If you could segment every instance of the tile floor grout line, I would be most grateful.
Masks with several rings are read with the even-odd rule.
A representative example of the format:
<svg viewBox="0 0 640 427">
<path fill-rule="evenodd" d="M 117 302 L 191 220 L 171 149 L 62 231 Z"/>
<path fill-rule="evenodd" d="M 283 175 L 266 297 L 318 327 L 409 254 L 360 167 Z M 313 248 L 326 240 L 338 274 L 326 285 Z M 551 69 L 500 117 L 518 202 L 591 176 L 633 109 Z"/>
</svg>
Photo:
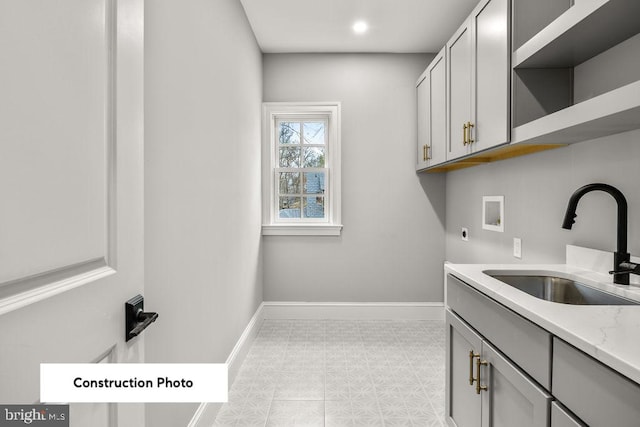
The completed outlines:
<svg viewBox="0 0 640 427">
<path fill-rule="evenodd" d="M 369 375 L 372 381 L 374 390 L 375 391 L 375 399 L 378 410 L 379 416 L 382 422 L 382 427 L 386 427 L 387 422 L 386 424 L 384 417 L 385 418 L 382 412 L 382 408 L 380 402 L 379 395 L 377 392 L 378 387 L 376 385 L 375 381 L 373 381 L 373 378 L 371 374 L 372 370 L 371 368 L 371 364 L 369 363 L 369 359 L 366 355 L 367 353 L 364 354 L 367 359 L 367 363 L 369 367 L 369 369 L 368 369 L 370 373 Z"/>
<path fill-rule="evenodd" d="M 278 383 L 283 374 L 289 372 L 293 377 L 291 385 L 292 395 L 282 397 L 294 405 L 288 421 L 296 426 L 300 421 L 295 414 L 305 410 L 305 404 L 314 394 L 300 395 L 300 389 L 304 390 L 300 379 L 307 372 L 318 376 L 322 382 L 322 400 L 313 399 L 323 411 L 317 418 L 317 425 L 332 427 L 337 422 L 358 423 L 358 413 L 365 414 L 373 408 L 359 407 L 354 413 L 356 397 L 367 399 L 366 383 L 357 388 L 350 379 L 335 382 L 335 395 L 328 395 L 329 373 L 330 363 L 333 380 L 339 378 L 338 372 L 365 374 L 373 393 L 369 402 L 375 404 L 377 416 L 375 425 L 387 425 L 394 420 L 393 410 L 385 416 L 382 410 L 381 395 L 392 396 L 398 391 L 397 403 L 402 402 L 403 412 L 395 421 L 417 426 L 416 422 L 426 420 L 430 426 L 443 425 L 440 413 L 427 390 L 427 384 L 419 373 L 439 375 L 437 366 L 429 360 L 421 365 L 419 357 L 410 357 L 410 351 L 439 353 L 444 350 L 442 342 L 444 335 L 442 322 L 398 321 L 297 321 L 265 322 L 259 332 L 257 343 L 250 351 L 248 370 L 244 372 L 245 363 L 241 368 L 244 383 L 239 388 L 237 396 L 247 398 L 257 391 L 260 396 L 260 386 L 255 386 L 256 377 L 260 378 L 260 385 L 272 388 L 265 414 L 252 420 L 252 425 L 263 427 L 280 425 L 287 422 L 286 418 L 272 418 L 277 391 L 281 388 Z M 399 372 L 397 368 L 405 365 L 412 370 L 409 377 L 415 384 L 408 394 L 402 395 L 402 381 L 394 378 L 394 372 Z M 345 402 L 350 412 L 338 416 L 334 423 L 327 417 L 327 402 Z M 424 403 L 432 409 L 427 413 L 419 412 L 413 417 L 408 401 L 416 398 L 429 401 Z M 260 371 L 270 364 L 264 362 L 264 357 L 274 360 L 277 366 L 268 370 L 268 375 L 260 375 Z M 291 370 L 285 370 L 281 360 L 286 357 L 293 365 Z M 386 380 L 392 388 L 385 393 L 383 388 Z M 356 357 L 346 357 L 351 349 L 356 350 Z M 229 420 L 234 425 L 243 425 L 240 420 Z M 246 402 L 239 401 L 241 408 L 249 408 Z M 411 342 L 412 335 L 425 338 Z M 376 382 L 373 378 L 374 372 L 382 377 Z M 406 377 L 407 370 L 402 370 L 401 377 Z M 231 415 L 237 413 L 242 411 L 235 408 Z M 341 332 L 331 334 L 332 328 Z M 327 401 L 329 396 L 339 400 Z M 261 413 L 254 410 L 251 414 L 255 415 Z"/>
</svg>

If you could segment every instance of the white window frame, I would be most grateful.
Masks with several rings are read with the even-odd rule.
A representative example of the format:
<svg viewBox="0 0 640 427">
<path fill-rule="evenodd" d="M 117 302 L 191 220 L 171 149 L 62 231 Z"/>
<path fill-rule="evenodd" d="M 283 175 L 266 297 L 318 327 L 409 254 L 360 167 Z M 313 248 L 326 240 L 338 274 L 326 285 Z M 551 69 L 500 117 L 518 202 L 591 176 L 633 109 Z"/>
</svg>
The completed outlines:
<svg viewBox="0 0 640 427">
<path fill-rule="evenodd" d="M 335 236 L 340 235 L 342 229 L 341 218 L 341 174 L 340 141 L 340 118 L 341 106 L 339 102 L 308 103 L 290 102 L 268 102 L 263 104 L 262 166 L 263 192 L 263 201 L 262 212 L 263 216 L 262 235 L 314 235 Z M 276 175 L 279 169 L 278 158 L 278 130 L 276 123 L 284 119 L 293 121 L 321 119 L 327 120 L 325 168 L 326 173 L 325 182 L 325 206 L 326 218 L 296 218 L 284 219 L 278 217 L 278 192 Z"/>
</svg>

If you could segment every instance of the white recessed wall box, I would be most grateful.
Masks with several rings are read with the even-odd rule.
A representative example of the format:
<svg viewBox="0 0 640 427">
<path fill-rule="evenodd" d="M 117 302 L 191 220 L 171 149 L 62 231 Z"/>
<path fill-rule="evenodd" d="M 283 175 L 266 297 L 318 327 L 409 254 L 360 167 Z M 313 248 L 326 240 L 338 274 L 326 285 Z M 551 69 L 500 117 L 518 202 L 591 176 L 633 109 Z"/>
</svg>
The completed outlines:
<svg viewBox="0 0 640 427">
<path fill-rule="evenodd" d="M 500 232 L 504 232 L 504 196 L 483 196 L 482 201 L 483 208 L 482 209 L 482 228 L 486 230 Z"/>
</svg>

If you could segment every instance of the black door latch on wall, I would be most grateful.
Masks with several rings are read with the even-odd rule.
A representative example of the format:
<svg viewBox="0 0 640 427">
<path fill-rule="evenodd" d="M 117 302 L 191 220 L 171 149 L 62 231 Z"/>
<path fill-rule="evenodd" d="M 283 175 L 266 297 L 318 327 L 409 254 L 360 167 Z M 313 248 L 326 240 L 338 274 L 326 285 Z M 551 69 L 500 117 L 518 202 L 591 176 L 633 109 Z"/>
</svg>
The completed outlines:
<svg viewBox="0 0 640 427">
<path fill-rule="evenodd" d="M 138 335 L 158 318 L 158 314 L 154 312 L 144 312 L 144 299 L 140 294 L 128 300 L 125 304 L 125 339 L 127 342 Z"/>
</svg>

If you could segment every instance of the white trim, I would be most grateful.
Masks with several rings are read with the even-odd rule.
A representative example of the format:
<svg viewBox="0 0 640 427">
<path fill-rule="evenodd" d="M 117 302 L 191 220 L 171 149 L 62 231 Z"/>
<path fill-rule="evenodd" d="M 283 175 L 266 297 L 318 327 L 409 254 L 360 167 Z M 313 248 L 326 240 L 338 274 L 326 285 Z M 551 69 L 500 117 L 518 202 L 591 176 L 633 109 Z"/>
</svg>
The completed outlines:
<svg viewBox="0 0 640 427">
<path fill-rule="evenodd" d="M 5 314 L 81 286 L 88 284 L 117 273 L 112 267 L 104 266 L 104 260 L 100 260 L 89 262 L 58 271 L 54 271 L 16 282 L 15 286 L 9 283 L 2 286 L 5 288 L 0 288 L 0 315 Z M 27 289 L 13 293 L 13 287 L 23 288 Z M 39 285 L 43 282 L 49 282 L 45 285 Z M 81 271 L 86 268 L 91 268 L 87 271 Z M 77 274 L 70 273 L 78 270 Z M 70 278 L 66 274 L 73 274 Z"/>
<path fill-rule="evenodd" d="M 240 368 L 264 321 L 264 303 L 261 303 L 244 330 L 231 352 L 226 361 L 228 368 L 228 381 L 229 389 L 235 378 Z M 217 403 L 205 402 L 200 404 L 189 423 L 187 427 L 210 427 L 214 422 L 219 410 L 222 406 L 222 403 Z"/>
<path fill-rule="evenodd" d="M 262 224 L 262 235 L 266 236 L 281 235 L 313 236 L 340 236 L 343 225 L 339 224 L 289 224 L 285 225 L 281 224 L 276 225 L 268 224 Z"/>
<path fill-rule="evenodd" d="M 444 320 L 444 304 L 440 302 L 378 302 L 374 303 L 356 302 L 264 302 L 264 319 L 342 319 L 365 320 Z"/>
<path fill-rule="evenodd" d="M 209 427 L 213 425 L 217 416 L 217 415 L 223 404 L 221 403 L 210 403 L 206 402 L 200 404 L 189 423 L 187 427 Z"/>
<path fill-rule="evenodd" d="M 259 331 L 262 326 L 264 319 L 264 303 L 261 303 L 251 319 L 234 347 L 226 361 L 228 368 L 228 378 L 229 384 L 232 384 L 253 342 L 257 336 Z"/>
<path fill-rule="evenodd" d="M 263 235 L 339 235 L 342 229 L 341 218 L 341 102 L 264 102 L 263 106 L 262 125 L 262 199 Z M 276 140 L 274 123 L 277 118 L 289 116 L 296 118 L 315 115 L 325 115 L 329 124 L 327 133 L 326 184 L 327 191 L 325 199 L 326 218 L 322 220 L 323 224 L 334 227 L 331 232 L 315 232 L 295 227 L 299 225 L 295 223 L 291 225 L 278 219 L 274 202 L 276 195 L 276 184 L 274 172 L 276 168 Z M 305 225 L 311 224 L 315 225 L 313 220 L 308 220 Z M 294 232 L 286 231 L 290 227 L 294 227 Z"/>
</svg>

